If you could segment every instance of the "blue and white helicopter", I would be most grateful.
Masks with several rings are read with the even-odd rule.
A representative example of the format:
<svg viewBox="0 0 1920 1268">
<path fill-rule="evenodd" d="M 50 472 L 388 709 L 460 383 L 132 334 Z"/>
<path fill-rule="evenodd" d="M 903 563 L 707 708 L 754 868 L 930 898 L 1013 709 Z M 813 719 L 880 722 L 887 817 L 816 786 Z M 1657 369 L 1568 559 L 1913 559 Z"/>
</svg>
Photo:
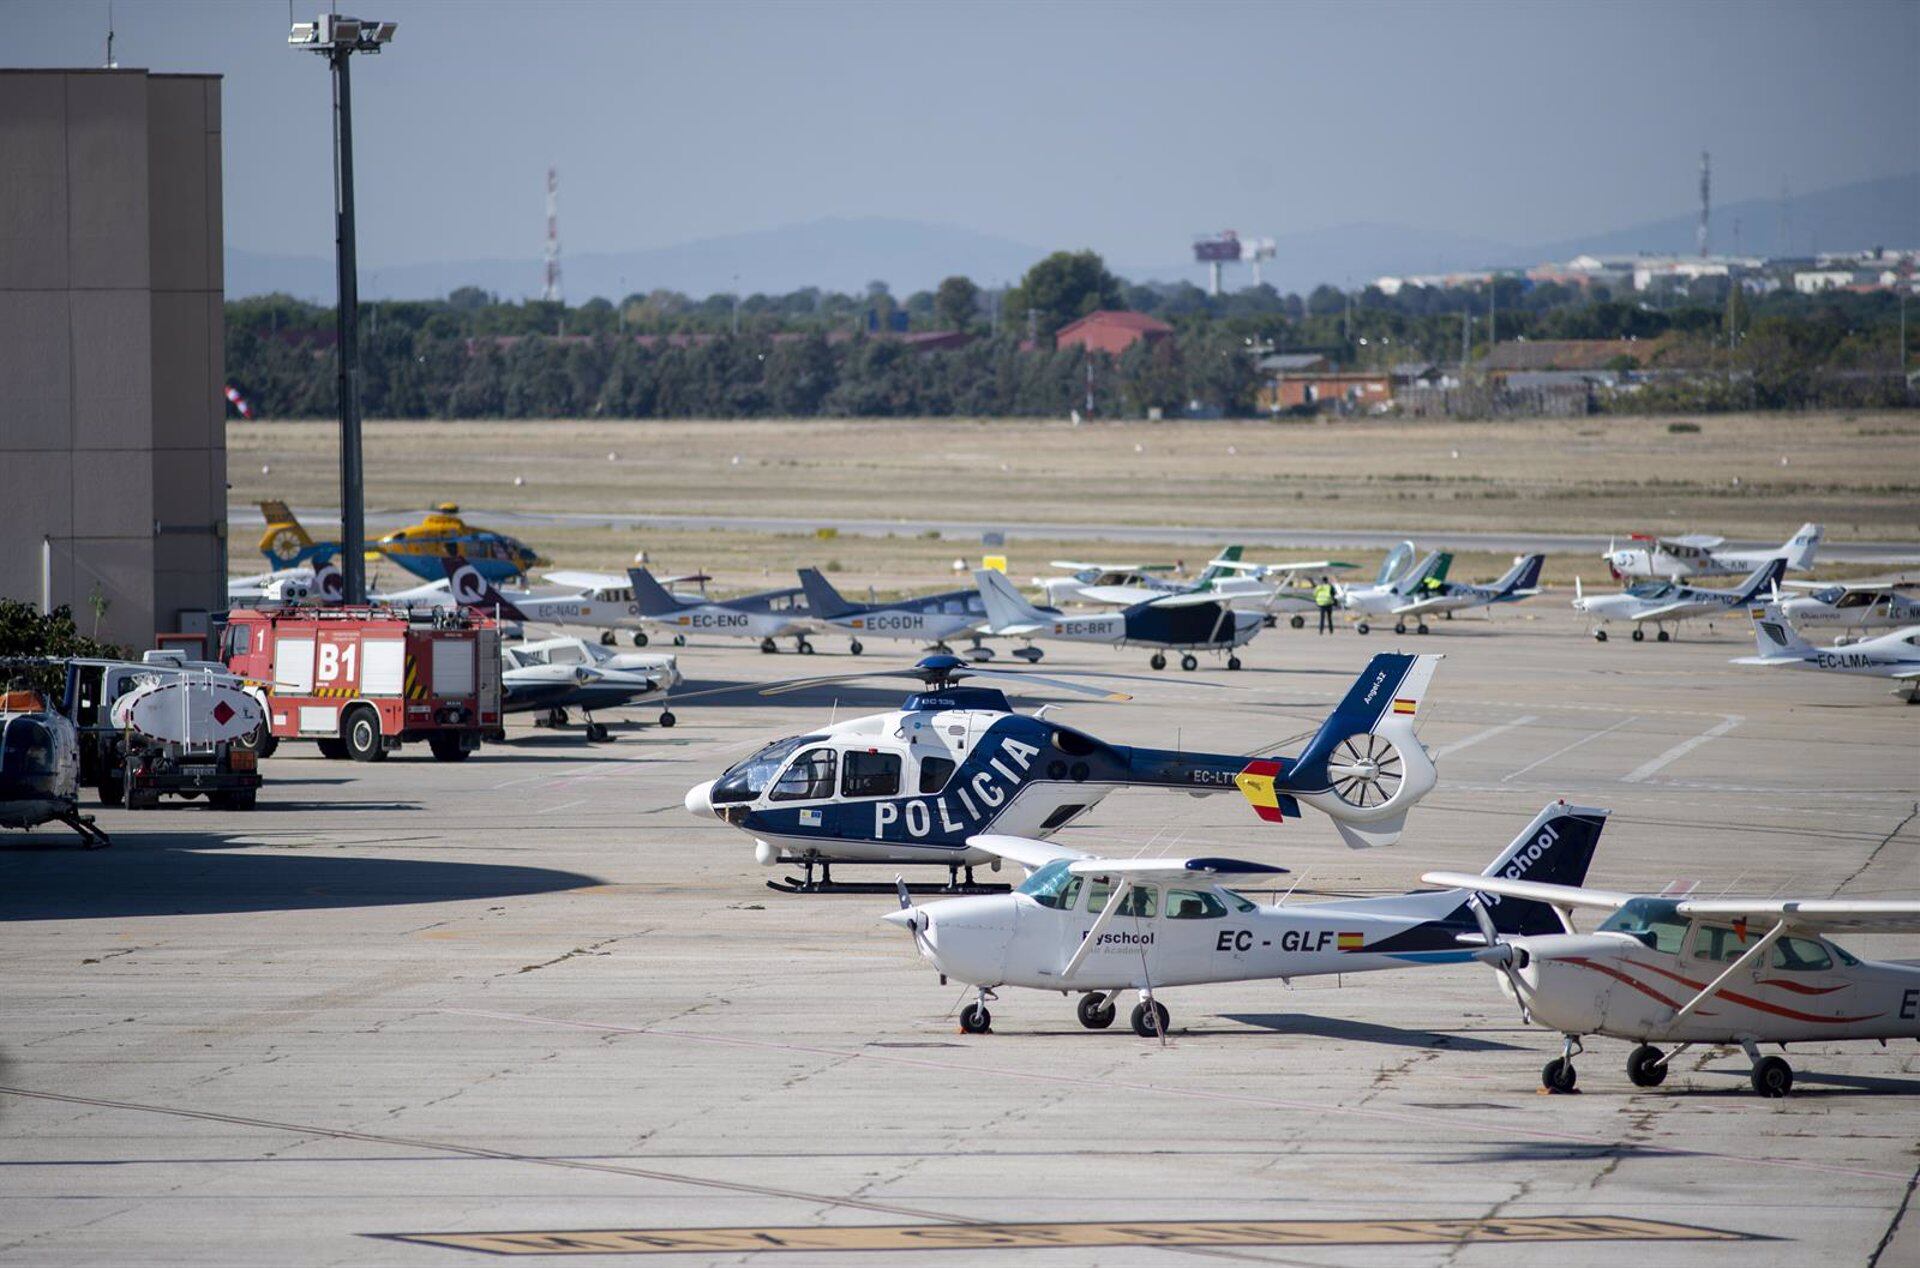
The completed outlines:
<svg viewBox="0 0 1920 1268">
<path fill-rule="evenodd" d="M 929 864 L 948 867 L 950 887 L 981 862 L 997 866 L 997 856 L 969 844 L 969 838 L 988 833 L 1045 839 L 1122 787 L 1154 787 L 1202 795 L 1239 791 L 1269 823 L 1300 817 L 1301 803 L 1325 813 L 1352 848 L 1394 843 L 1410 810 L 1436 783 L 1435 767 L 1413 729 L 1439 656 L 1377 654 L 1296 758 L 1202 753 L 1111 744 L 1042 715 L 1015 713 L 999 685 L 1069 691 L 1111 700 L 1129 699 L 1124 693 L 1016 670 L 972 667 L 952 655 L 929 656 L 912 668 L 811 678 L 760 688 L 767 695 L 862 679 L 904 675 L 923 684 L 898 710 L 852 719 L 770 743 L 717 777 L 689 789 L 684 804 L 695 816 L 719 818 L 753 838 L 762 865 L 802 864 L 806 880 L 771 887 L 799 892 L 832 886 L 832 863 Z M 969 678 L 997 685 L 962 685 Z"/>
<path fill-rule="evenodd" d="M 986 611 L 980 594 L 971 588 L 903 599 L 890 603 L 861 604 L 845 599 L 817 569 L 805 568 L 798 572 L 811 614 L 824 625 L 851 634 L 849 653 L 859 655 L 865 649 L 860 636 L 922 642 L 941 652 L 949 651 L 947 639 L 972 636 L 974 650 L 968 654 L 980 659 L 991 658 L 991 651 L 981 648 L 977 632 L 987 623 Z"/>
<path fill-rule="evenodd" d="M 1263 613 L 1236 611 L 1230 603 L 1206 592 L 1183 592 L 1141 601 L 1114 613 L 1070 615 L 1035 607 L 998 571 L 983 568 L 974 574 L 988 616 L 988 633 L 1025 640 L 1027 645 L 1011 653 L 1018 658 L 1036 663 L 1044 653 L 1030 644 L 1036 638 L 1095 643 L 1116 647 L 1143 646 L 1154 649 L 1149 664 L 1155 671 L 1166 668 L 1168 651 L 1180 651 L 1183 670 L 1197 669 L 1196 651 L 1227 652 L 1226 668 L 1239 670 L 1242 664 L 1233 651 L 1253 638 L 1265 625 Z"/>
</svg>

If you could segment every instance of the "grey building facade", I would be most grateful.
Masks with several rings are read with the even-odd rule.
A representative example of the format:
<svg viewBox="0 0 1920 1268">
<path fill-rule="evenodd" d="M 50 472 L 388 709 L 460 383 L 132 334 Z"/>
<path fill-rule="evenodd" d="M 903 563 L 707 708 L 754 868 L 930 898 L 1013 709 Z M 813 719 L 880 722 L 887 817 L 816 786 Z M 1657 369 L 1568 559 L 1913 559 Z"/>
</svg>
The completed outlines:
<svg viewBox="0 0 1920 1268">
<path fill-rule="evenodd" d="M 192 628 L 205 612 L 224 607 L 226 495 L 224 431 L 223 262 L 220 77 L 150 74 L 142 70 L 0 70 L 0 596 L 39 602 L 47 576 L 53 605 L 70 604 L 83 630 L 141 650 L 158 634 Z"/>
</svg>

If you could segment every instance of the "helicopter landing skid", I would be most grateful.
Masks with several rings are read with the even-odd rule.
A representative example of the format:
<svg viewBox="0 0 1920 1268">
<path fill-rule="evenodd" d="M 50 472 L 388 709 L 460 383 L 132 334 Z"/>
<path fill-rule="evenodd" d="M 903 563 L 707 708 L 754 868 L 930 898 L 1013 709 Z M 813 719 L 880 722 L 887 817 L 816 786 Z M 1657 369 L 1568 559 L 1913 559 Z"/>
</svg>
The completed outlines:
<svg viewBox="0 0 1920 1268">
<path fill-rule="evenodd" d="M 111 845 L 111 841 L 106 832 L 98 827 L 93 816 L 80 814 L 77 810 L 58 818 L 72 828 L 82 839 L 83 848 L 90 850 L 105 848 Z"/>
</svg>

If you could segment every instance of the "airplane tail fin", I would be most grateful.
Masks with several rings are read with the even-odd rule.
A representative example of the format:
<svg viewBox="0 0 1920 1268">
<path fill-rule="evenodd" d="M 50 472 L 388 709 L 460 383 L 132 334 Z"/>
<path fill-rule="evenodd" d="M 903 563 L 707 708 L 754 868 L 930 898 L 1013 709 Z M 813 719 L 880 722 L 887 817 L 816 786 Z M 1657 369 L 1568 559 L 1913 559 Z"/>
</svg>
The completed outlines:
<svg viewBox="0 0 1920 1268">
<path fill-rule="evenodd" d="M 1545 554 L 1530 554 L 1519 560 L 1494 586 L 1501 597 L 1511 596 L 1519 591 L 1530 591 L 1537 588 L 1543 568 Z"/>
<path fill-rule="evenodd" d="M 1414 594 L 1429 577 L 1438 580 L 1444 580 L 1452 559 L 1451 553 L 1443 551 L 1435 551 L 1430 553 L 1414 567 L 1404 573 L 1394 585 L 1394 592 L 1403 596 Z"/>
<path fill-rule="evenodd" d="M 852 614 L 860 610 L 858 606 L 846 600 L 819 570 L 810 567 L 799 570 L 799 576 L 811 614 L 826 619 L 836 618 Z"/>
<path fill-rule="evenodd" d="M 636 605 L 643 616 L 663 616 L 679 610 L 686 605 L 665 589 L 653 576 L 648 568 L 629 568 L 628 574 L 634 593 Z"/>
<path fill-rule="evenodd" d="M 1756 569 L 1743 584 L 1735 601 L 1738 605 L 1751 603 L 1776 589 L 1787 567 L 1786 556 L 1776 556 Z"/>
<path fill-rule="evenodd" d="M 306 550 L 315 544 L 288 504 L 277 500 L 263 500 L 259 504 L 265 523 L 265 530 L 258 546 L 267 560 L 276 568 L 292 567 L 300 562 Z"/>
<path fill-rule="evenodd" d="M 1792 627 L 1776 601 L 1750 609 L 1754 624 L 1758 657 L 1768 659 L 1803 656 L 1816 650 Z"/>
<path fill-rule="evenodd" d="M 441 561 L 449 583 L 449 592 L 456 605 L 505 619 L 523 621 L 528 620 L 514 603 L 501 594 L 493 582 L 460 554 L 442 556 Z"/>
<path fill-rule="evenodd" d="M 1022 596 L 1004 574 L 992 569 L 981 569 L 974 572 L 974 578 L 985 605 L 990 626 L 994 629 L 1048 623 L 1050 618 L 1032 605 Z"/>
<path fill-rule="evenodd" d="M 1285 775 L 1286 789 L 1332 818 L 1344 842 L 1355 849 L 1396 842 L 1409 811 L 1438 782 L 1434 763 L 1414 732 L 1414 722 L 1441 656 L 1383 653 L 1375 656 Z"/>
<path fill-rule="evenodd" d="M 1230 571 L 1220 565 L 1223 563 L 1239 562 L 1244 548 L 1239 545 L 1228 545 L 1220 551 L 1197 578 L 1195 590 L 1206 590 Z"/>
<path fill-rule="evenodd" d="M 1484 868 L 1481 875 L 1577 887 L 1584 882 L 1610 811 L 1569 805 L 1562 801 L 1547 805 L 1492 863 Z M 1481 894 L 1497 932 L 1512 935 L 1558 934 L 1567 931 L 1558 914 L 1551 906 L 1535 901 Z"/>
<path fill-rule="evenodd" d="M 1805 523 L 1789 541 L 1783 544 L 1781 551 L 1786 560 L 1786 568 L 1800 573 L 1811 569 L 1823 537 L 1823 526 L 1815 523 Z"/>
</svg>

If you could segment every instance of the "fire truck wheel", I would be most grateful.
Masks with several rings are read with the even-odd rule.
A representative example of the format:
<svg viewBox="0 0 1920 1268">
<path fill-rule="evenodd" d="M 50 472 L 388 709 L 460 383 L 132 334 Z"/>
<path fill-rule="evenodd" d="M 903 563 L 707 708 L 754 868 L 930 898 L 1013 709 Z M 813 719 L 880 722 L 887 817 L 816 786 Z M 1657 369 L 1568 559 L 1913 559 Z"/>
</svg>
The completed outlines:
<svg viewBox="0 0 1920 1268">
<path fill-rule="evenodd" d="M 264 719 L 260 726 L 235 740 L 235 746 L 240 749 L 253 751 L 260 760 L 269 757 L 276 751 L 279 739 L 272 734 Z"/>
<path fill-rule="evenodd" d="M 317 747 L 323 757 L 332 760 L 345 760 L 348 756 L 348 750 L 345 741 L 337 738 L 323 738 L 316 741 Z"/>
<path fill-rule="evenodd" d="M 377 762 L 385 759 L 387 752 L 382 743 L 381 731 L 377 714 L 371 709 L 363 707 L 352 710 L 343 723 L 344 738 L 349 755 L 357 762 Z"/>
<path fill-rule="evenodd" d="M 435 759 L 444 762 L 456 762 L 465 760 L 472 751 L 462 746 L 459 736 L 449 735 L 431 735 L 428 744 Z"/>
</svg>

